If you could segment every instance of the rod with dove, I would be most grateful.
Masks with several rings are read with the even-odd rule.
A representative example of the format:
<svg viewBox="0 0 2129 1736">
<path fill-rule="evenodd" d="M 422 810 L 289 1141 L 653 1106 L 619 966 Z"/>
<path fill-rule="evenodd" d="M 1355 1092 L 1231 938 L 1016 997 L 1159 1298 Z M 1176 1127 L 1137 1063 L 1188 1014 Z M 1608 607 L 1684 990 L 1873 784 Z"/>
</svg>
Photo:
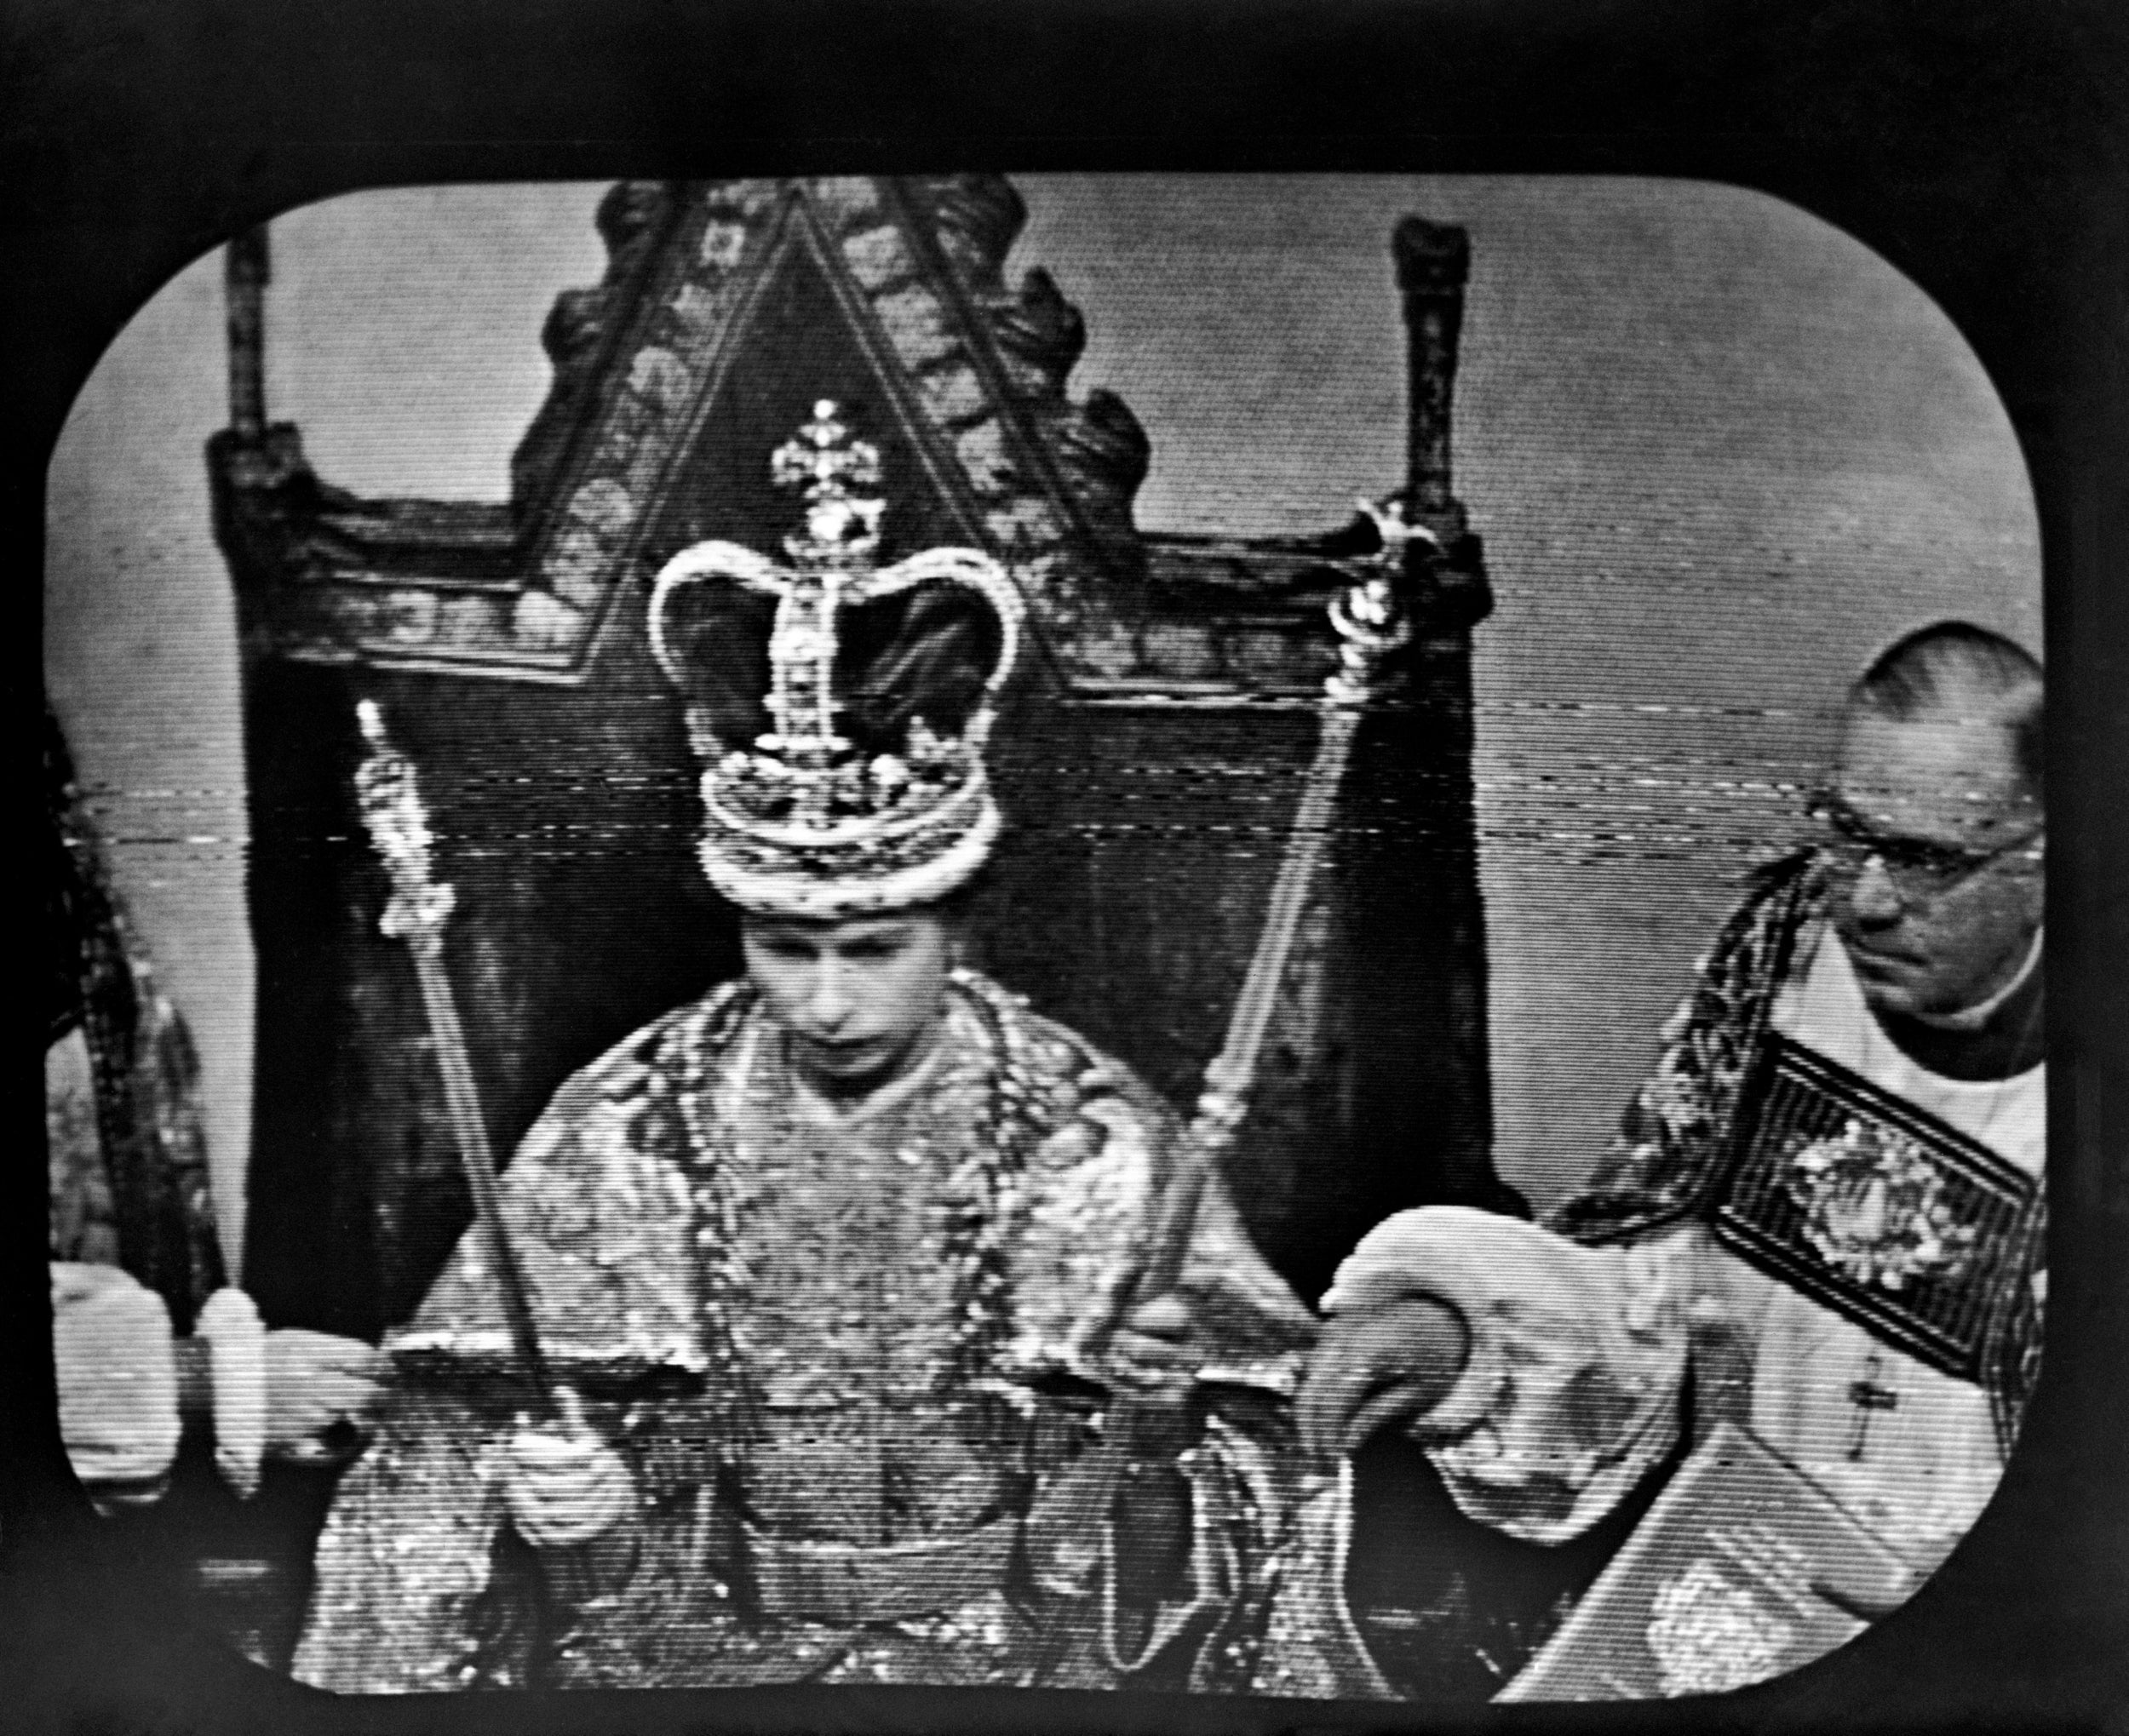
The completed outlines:
<svg viewBox="0 0 2129 1736">
<path fill-rule="evenodd" d="M 1409 642 L 1410 630 L 1394 585 L 1409 542 L 1437 541 L 1426 528 L 1406 522 L 1398 501 L 1382 507 L 1363 500 L 1358 504 L 1376 525 L 1381 544 L 1350 586 L 1333 599 L 1328 611 L 1339 639 L 1340 668 L 1324 682 L 1317 740 L 1254 949 L 1220 1050 L 1206 1070 L 1206 1085 L 1186 1132 L 1179 1164 L 1163 1195 L 1151 1250 L 1135 1294 L 1142 1304 L 1169 1293 L 1180 1281 L 1206 1183 L 1233 1144 L 1248 1112 L 1264 1045 L 1308 897 L 1326 851 L 1329 825 L 1363 711 L 1384 693 L 1386 662 Z"/>
<path fill-rule="evenodd" d="M 1436 541 L 1424 528 L 1406 523 L 1399 502 L 1383 508 L 1362 501 L 1380 534 L 1380 551 L 1358 566 L 1353 583 L 1332 600 L 1329 613 L 1340 641 L 1340 669 L 1325 682 L 1316 748 L 1281 860 L 1262 927 L 1220 1051 L 1206 1069 L 1206 1085 L 1180 1143 L 1176 1166 L 1162 1193 L 1148 1257 L 1134 1289 L 1130 1320 L 1146 1324 L 1182 1279 L 1204 1192 L 1232 1146 L 1247 1114 L 1264 1045 L 1311 890 L 1326 853 L 1330 823 L 1363 711 L 1385 691 L 1386 662 L 1409 642 L 1412 633 L 1394 585 L 1410 541 Z M 1158 1369 L 1131 1378 L 1119 1393 L 1091 1471 L 1086 1511 L 1105 1511 L 1133 1482 L 1134 1465 L 1172 1462 L 1191 1438 L 1191 1382 Z M 1151 1534 L 1189 1535 L 1186 1499 L 1171 1476 L 1140 1487 L 1131 1496 L 1130 1521 Z M 1156 1582 L 1181 1570 L 1178 1560 L 1146 1567 Z"/>
</svg>

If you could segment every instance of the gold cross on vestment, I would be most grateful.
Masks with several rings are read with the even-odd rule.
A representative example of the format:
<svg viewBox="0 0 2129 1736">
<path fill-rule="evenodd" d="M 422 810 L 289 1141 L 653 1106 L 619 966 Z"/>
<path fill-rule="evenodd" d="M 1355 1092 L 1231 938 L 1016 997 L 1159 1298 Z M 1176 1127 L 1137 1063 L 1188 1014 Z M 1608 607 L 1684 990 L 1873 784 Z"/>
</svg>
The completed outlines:
<svg viewBox="0 0 2129 1736">
<path fill-rule="evenodd" d="M 1847 1397 L 1856 1410 L 1847 1454 L 1850 1461 L 1860 1462 L 1865 1455 L 1870 1424 L 1874 1412 L 1896 1409 L 1899 1402 L 1899 1393 L 1879 1384 L 1878 1378 L 1884 1371 L 1882 1357 L 1874 1351 L 1868 1355 L 1862 1378 L 1849 1384 Z"/>
</svg>

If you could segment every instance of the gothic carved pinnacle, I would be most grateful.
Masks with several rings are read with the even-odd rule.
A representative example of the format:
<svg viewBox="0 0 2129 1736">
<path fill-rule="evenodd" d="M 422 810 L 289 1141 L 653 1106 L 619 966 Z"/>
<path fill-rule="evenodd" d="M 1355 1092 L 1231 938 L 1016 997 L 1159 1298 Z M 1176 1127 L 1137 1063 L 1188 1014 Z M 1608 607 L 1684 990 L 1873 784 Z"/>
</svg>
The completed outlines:
<svg viewBox="0 0 2129 1736">
<path fill-rule="evenodd" d="M 1437 223 L 1415 215 L 1401 220 L 1393 232 L 1392 246 L 1399 289 L 1404 292 L 1445 294 L 1460 290 L 1468 278 L 1470 251 L 1468 232 L 1460 226 Z"/>
<path fill-rule="evenodd" d="M 585 393 L 595 387 L 607 339 L 629 311 L 628 290 L 652 255 L 676 205 L 674 184 L 663 181 L 622 181 L 603 196 L 594 221 L 608 252 L 607 266 L 598 286 L 568 289 L 558 295 L 542 329 L 542 342 L 554 370 L 550 392 L 514 454 L 511 467 L 514 503 L 522 511 L 543 498 L 586 408 Z"/>
<path fill-rule="evenodd" d="M 881 370 L 973 540 L 1007 564 L 1025 593 L 1044 656 L 1029 664 L 1071 680 L 1219 683 L 1305 693 L 1319 688 L 1331 651 L 1321 616 L 1328 563 L 1363 553 L 1352 526 L 1319 538 L 1238 539 L 1141 532 L 1133 507 L 1151 460 L 1146 433 L 1122 400 L 1098 387 L 1075 402 L 1069 384 L 1087 340 L 1082 318 L 1048 272 L 1004 272 L 1026 215 L 1019 193 L 1000 176 L 957 175 L 622 182 L 605 192 L 596 220 L 608 254 L 600 282 L 557 296 L 542 333 L 554 381 L 514 456 L 508 504 L 364 500 L 324 485 L 308 468 L 294 427 L 225 431 L 212 444 L 217 531 L 250 608 L 246 633 L 290 654 L 424 664 L 435 658 L 508 678 L 583 679 L 612 596 L 631 579 L 680 453 L 698 438 L 720 368 L 755 337 L 751 287 L 818 267 L 834 282 L 869 365 Z M 1449 489 L 1450 398 L 1468 243 L 1461 231 L 1415 220 L 1400 226 L 1395 249 L 1410 342 L 1411 462 L 1403 503 L 1443 551 L 1415 592 L 1414 609 L 1433 631 L 1459 632 L 1485 612 L 1483 559 Z"/>
<path fill-rule="evenodd" d="M 956 175 L 928 178 L 922 183 L 938 244 L 972 290 L 980 295 L 1002 291 L 1002 262 L 1026 220 L 1025 204 L 1012 183 L 996 175 Z"/>
<path fill-rule="evenodd" d="M 989 340 L 1004 383 L 1034 438 L 1043 444 L 1083 519 L 1087 532 L 1122 574 L 1143 570 L 1144 550 L 1133 521 L 1132 503 L 1150 461 L 1150 441 L 1127 405 L 1112 393 L 1097 388 L 1080 404 L 1068 397 L 1067 379 L 1085 346 L 1085 323 L 1047 271 L 1026 272 L 1016 291 L 1002 276 L 1005 259 L 1026 217 L 1018 190 L 1001 176 L 970 175 L 936 177 L 911 184 L 932 222 L 938 243 Z"/>
<path fill-rule="evenodd" d="M 1094 388 L 1075 414 L 1053 417 L 1047 427 L 1068 475 L 1085 497 L 1092 496 L 1120 516 L 1111 529 L 1117 534 L 1129 534 L 1129 501 L 1148 472 L 1151 444 L 1137 418 L 1124 401 L 1105 388 Z"/>
<path fill-rule="evenodd" d="M 1002 301 L 990 311 L 992 331 L 1015 391 L 1024 396 L 1062 395 L 1064 380 L 1083 351 L 1086 341 L 1085 322 L 1076 308 L 1064 297 L 1048 272 L 1038 267 L 1025 274 L 1019 297 Z"/>
</svg>

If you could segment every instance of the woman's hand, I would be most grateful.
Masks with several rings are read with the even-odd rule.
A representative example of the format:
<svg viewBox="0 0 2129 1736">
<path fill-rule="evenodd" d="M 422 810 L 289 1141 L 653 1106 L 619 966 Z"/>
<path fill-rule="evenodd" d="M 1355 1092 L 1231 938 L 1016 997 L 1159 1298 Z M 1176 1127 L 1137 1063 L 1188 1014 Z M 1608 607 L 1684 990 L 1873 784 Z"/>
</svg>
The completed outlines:
<svg viewBox="0 0 2129 1736">
<path fill-rule="evenodd" d="M 559 1423 L 534 1427 L 523 1423 L 509 1441 L 506 1499 L 516 1528 L 527 1542 L 544 1550 L 572 1549 L 622 1534 L 633 1522 L 637 1504 L 634 1478 L 625 1460 L 588 1425 L 577 1393 L 565 1388 L 560 1395 L 562 1414 Z"/>
<path fill-rule="evenodd" d="M 352 1457 L 362 1447 L 382 1393 L 377 1380 L 382 1353 L 362 1341 L 301 1329 L 272 1331 L 266 1335 L 266 1453 L 274 1458 L 307 1464 L 329 1463 Z"/>
<path fill-rule="evenodd" d="M 1192 1377 L 1196 1357 L 1190 1347 L 1191 1317 L 1184 1299 L 1171 1292 L 1141 1303 L 1132 1309 L 1111 1339 L 1111 1355 L 1126 1379 L 1112 1400 L 1106 1429 L 1118 1458 L 1116 1493 L 1111 1513 L 1119 1601 L 1140 1615 L 1128 1625 L 1143 1626 L 1145 1614 L 1163 1600 L 1187 1596 L 1194 1520 L 1190 1483 L 1176 1461 L 1196 1441 L 1202 1422 Z M 1140 1631 L 1130 1642 L 1134 1652 L 1145 1636 Z"/>
<path fill-rule="evenodd" d="M 50 1268 L 59 1430 L 76 1475 L 96 1498 L 126 1504 L 158 1494 L 177 1450 L 181 1429 L 170 1322 L 163 1300 L 115 1267 L 55 1263 Z"/>
<path fill-rule="evenodd" d="M 1186 1303 L 1172 1292 L 1145 1301 L 1133 1308 L 1110 1338 L 1109 1355 L 1128 1384 L 1158 1385 L 1188 1380 L 1196 1358 L 1189 1345 L 1191 1319 Z"/>
</svg>

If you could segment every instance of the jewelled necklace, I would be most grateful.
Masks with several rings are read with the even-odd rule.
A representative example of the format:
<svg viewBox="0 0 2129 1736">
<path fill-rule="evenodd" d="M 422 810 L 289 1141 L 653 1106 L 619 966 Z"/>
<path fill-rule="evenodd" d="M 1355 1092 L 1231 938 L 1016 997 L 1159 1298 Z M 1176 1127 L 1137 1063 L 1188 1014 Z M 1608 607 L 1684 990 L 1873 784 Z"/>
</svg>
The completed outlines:
<svg viewBox="0 0 2129 1736">
<path fill-rule="evenodd" d="M 997 1374 L 1001 1357 L 1012 1336 L 1013 1308 L 1008 1257 L 1029 1155 L 1045 1132 L 1049 1105 L 1020 1011 L 1024 1003 L 973 971 L 955 971 L 950 989 L 973 1014 L 984 1050 L 989 1086 L 985 1112 L 967 1159 L 950 1179 L 957 1197 L 943 1225 L 944 1260 L 953 1276 L 955 1321 L 940 1372 L 943 1389 L 1018 1391 Z M 679 1081 L 676 1096 L 684 1135 L 681 1159 L 692 1203 L 706 1346 L 716 1370 L 732 1447 L 759 1439 L 759 1395 L 733 1324 L 755 1276 L 744 1252 L 747 1203 L 742 1196 L 734 1108 L 717 1103 L 723 1059 L 735 1040 L 749 1044 L 733 1082 L 734 1098 L 743 1098 L 755 1032 L 745 1028 L 756 1000 L 750 986 L 740 982 L 728 987 L 670 1034 L 666 1064 Z"/>
<path fill-rule="evenodd" d="M 681 1125 L 680 1160 L 691 1198 L 705 1343 L 716 1376 L 711 1391 L 723 1411 L 716 1448 L 727 1461 L 760 1436 L 758 1393 L 748 1375 L 732 1330 L 732 1300 L 751 1288 L 753 1275 L 744 1258 L 731 1148 L 730 1117 L 714 1110 L 715 1069 L 755 1006 L 753 985 L 743 980 L 725 985 L 693 1018 L 677 1024 L 666 1040 L 665 1066 L 652 1069 L 654 1076 L 669 1072 L 679 1080 L 675 1094 Z"/>
<path fill-rule="evenodd" d="M 964 1205 L 951 1215 L 946 1229 L 946 1256 L 955 1275 L 956 1322 L 945 1372 L 949 1383 L 962 1386 L 995 1383 L 1001 1355 L 1011 1338 L 1013 1310 L 1009 1274 L 1009 1245 L 1022 1206 L 1022 1185 L 1029 1156 L 1045 1131 L 1047 1104 L 1019 1011 L 1024 1003 L 972 971 L 956 969 L 951 984 L 976 1014 L 988 1052 L 990 1089 L 985 1121 L 969 1158 L 973 1174 L 955 1177 L 962 1185 Z"/>
</svg>

